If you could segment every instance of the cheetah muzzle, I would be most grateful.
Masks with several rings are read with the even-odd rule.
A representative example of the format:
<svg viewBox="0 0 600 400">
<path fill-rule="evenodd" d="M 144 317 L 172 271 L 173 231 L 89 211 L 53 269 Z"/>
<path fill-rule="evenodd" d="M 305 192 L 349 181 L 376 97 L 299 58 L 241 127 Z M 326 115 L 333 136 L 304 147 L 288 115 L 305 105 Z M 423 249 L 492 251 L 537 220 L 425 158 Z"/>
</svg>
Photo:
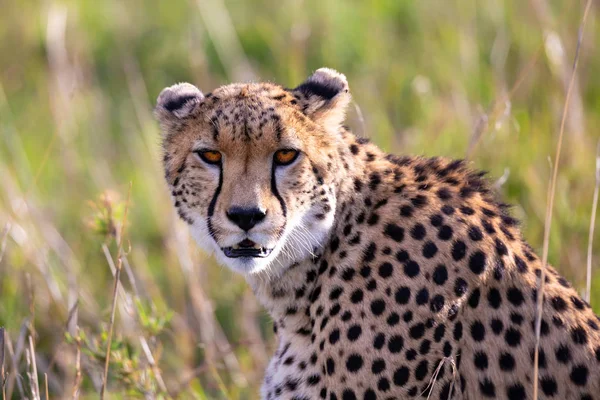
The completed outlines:
<svg viewBox="0 0 600 400">
<path fill-rule="evenodd" d="M 162 129 L 163 167 L 175 208 L 202 249 L 214 253 L 218 262 L 244 275 L 273 320 L 278 344 L 265 375 L 261 391 L 262 399 L 307 399 L 356 400 L 424 398 L 439 399 L 532 399 L 537 290 L 542 263 L 522 237 L 518 225 L 481 173 L 471 170 L 465 161 L 388 155 L 367 140 L 355 136 L 343 125 L 350 94 L 345 76 L 326 67 L 317 71 L 293 90 L 271 83 L 230 84 L 205 95 L 192 84 L 182 83 L 162 90 L 155 111 Z M 553 268 L 549 267 L 545 284 L 539 353 L 539 399 L 600 400 L 600 322 L 591 309 Z"/>
</svg>

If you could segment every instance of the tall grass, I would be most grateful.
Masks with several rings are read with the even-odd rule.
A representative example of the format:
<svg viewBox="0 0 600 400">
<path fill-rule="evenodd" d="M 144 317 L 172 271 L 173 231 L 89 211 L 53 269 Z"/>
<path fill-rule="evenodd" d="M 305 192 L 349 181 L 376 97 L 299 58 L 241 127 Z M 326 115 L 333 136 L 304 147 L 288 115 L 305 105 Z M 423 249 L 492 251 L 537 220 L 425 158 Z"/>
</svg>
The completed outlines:
<svg viewBox="0 0 600 400">
<path fill-rule="evenodd" d="M 159 131 L 150 111 L 160 89 L 177 81 L 192 81 L 206 92 L 223 83 L 239 80 L 272 80 L 292 87 L 319 66 L 337 68 L 348 76 L 355 103 L 348 120 L 355 132 L 369 138 L 394 153 L 467 157 L 475 167 L 489 171 L 504 199 L 516 205 L 512 213 L 524 221 L 524 236 L 542 254 L 546 198 L 551 174 L 547 157 L 554 154 L 585 2 L 497 0 L 445 1 L 376 0 L 369 2 L 326 0 L 160 2 L 155 0 L 85 2 L 72 0 L 41 2 L 26 0 L 2 2 L 0 17 L 0 299 L 0 326 L 5 327 L 0 354 L 3 397 L 97 398 L 106 376 L 109 397 L 254 399 L 273 340 L 269 318 L 257 304 L 242 278 L 219 266 L 198 251 L 172 209 L 160 167 Z M 586 285 L 586 259 L 599 259 L 593 248 L 588 258 L 587 243 L 599 239 L 590 227 L 595 185 L 597 129 L 600 124 L 600 69 L 598 8 L 591 6 L 568 109 L 548 240 L 548 261 L 584 292 Z M 600 311 L 599 274 L 591 263 L 590 302 Z"/>
</svg>

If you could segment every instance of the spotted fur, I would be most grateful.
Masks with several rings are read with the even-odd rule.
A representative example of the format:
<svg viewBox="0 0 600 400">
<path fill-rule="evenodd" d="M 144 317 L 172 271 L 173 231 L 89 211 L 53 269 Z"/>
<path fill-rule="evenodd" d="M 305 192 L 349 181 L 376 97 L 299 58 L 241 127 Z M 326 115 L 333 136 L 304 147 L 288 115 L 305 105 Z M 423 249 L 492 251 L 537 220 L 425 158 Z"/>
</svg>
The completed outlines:
<svg viewBox="0 0 600 400">
<path fill-rule="evenodd" d="M 470 170 L 465 162 L 439 158 L 399 157 L 387 154 L 366 140 L 357 138 L 342 126 L 345 108 L 350 100 L 346 78 L 334 71 L 323 68 L 294 90 L 267 83 L 227 85 L 205 96 L 189 86 L 164 89 L 155 112 L 163 128 L 164 166 L 174 203 L 182 219 L 189 223 L 196 239 L 222 263 L 245 275 L 256 295 L 273 318 L 279 345 L 268 367 L 261 393 L 263 399 L 327 399 L 331 400 L 428 398 L 437 399 L 532 399 L 536 287 L 543 265 L 522 237 L 517 222 L 497 199 L 482 174 Z M 600 321 L 565 279 L 550 268 L 546 278 L 539 364 L 539 399 L 600 400 Z M 227 259 L 221 248 L 247 238 L 275 249 L 266 260 Z M 240 205 L 266 209 L 266 219 L 246 234 L 226 219 L 227 208 Z M 285 169 L 273 166 L 273 153 L 282 147 L 300 150 L 300 158 Z M 224 162 L 218 167 L 205 165 L 193 152 L 204 145 L 222 151 Z"/>
</svg>

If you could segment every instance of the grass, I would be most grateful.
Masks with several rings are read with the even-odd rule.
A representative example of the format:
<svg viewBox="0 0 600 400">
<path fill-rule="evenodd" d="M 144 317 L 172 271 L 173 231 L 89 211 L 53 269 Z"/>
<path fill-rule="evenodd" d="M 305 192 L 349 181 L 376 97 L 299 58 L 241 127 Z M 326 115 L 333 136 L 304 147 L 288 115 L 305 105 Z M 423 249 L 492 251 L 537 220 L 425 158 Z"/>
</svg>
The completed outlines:
<svg viewBox="0 0 600 400">
<path fill-rule="evenodd" d="M 221 399 L 255 399 L 263 369 L 274 344 L 268 317 L 256 303 L 244 280 L 200 253 L 172 209 L 160 167 L 159 132 L 150 112 L 159 90 L 177 81 L 191 81 L 207 92 L 218 85 L 237 80 L 273 80 L 292 87 L 318 67 L 329 66 L 347 74 L 355 101 L 348 119 L 353 130 L 394 153 L 468 157 L 477 168 L 488 170 L 505 200 L 515 205 L 512 213 L 523 221 L 524 237 L 542 254 L 547 196 L 557 142 L 585 2 L 496 0 L 446 1 L 380 0 L 350 3 L 339 0 L 164 2 L 149 0 L 87 2 L 70 0 L 43 3 L 28 0 L 4 3 L 0 19 L 0 177 L 0 326 L 5 328 L 0 352 L 3 397 L 97 398 L 107 376 L 107 398 L 136 397 Z M 566 119 L 548 239 L 548 261 L 584 293 L 586 289 L 586 261 L 599 259 L 594 248 L 588 257 L 588 243 L 599 243 L 592 216 L 595 207 L 597 127 L 600 123 L 600 68 L 598 8 L 591 6 Z M 591 262 L 590 303 L 600 311 L 600 274 Z"/>
</svg>

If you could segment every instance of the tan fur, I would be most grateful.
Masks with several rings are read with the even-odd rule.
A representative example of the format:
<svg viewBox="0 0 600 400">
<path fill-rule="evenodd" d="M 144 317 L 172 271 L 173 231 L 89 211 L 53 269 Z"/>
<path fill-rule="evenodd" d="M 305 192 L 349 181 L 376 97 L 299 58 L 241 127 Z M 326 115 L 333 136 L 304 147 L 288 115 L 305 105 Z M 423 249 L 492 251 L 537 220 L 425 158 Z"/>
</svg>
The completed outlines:
<svg viewBox="0 0 600 400">
<path fill-rule="evenodd" d="M 263 399 L 399 399 L 420 397 L 438 399 L 532 399 L 535 301 L 541 262 L 521 236 L 517 223 L 508 213 L 481 175 L 470 170 L 465 163 L 440 158 L 398 157 L 385 154 L 374 145 L 357 138 L 341 126 L 350 96 L 344 75 L 322 68 L 296 89 L 290 91 L 273 84 L 231 84 L 186 103 L 176 110 L 167 111 L 169 95 L 159 99 L 156 112 L 164 132 L 165 172 L 178 212 L 191 226 L 202 246 L 215 252 L 219 261 L 244 274 L 258 297 L 274 319 L 279 346 L 267 370 L 262 391 Z M 547 278 L 543 312 L 540 367 L 540 399 L 600 399 L 600 321 L 565 280 L 551 268 Z M 246 269 L 218 253 L 222 242 L 242 240 L 256 230 L 263 232 L 260 239 L 284 248 L 275 258 Z M 226 222 L 225 212 L 231 205 L 260 206 L 267 210 L 266 220 L 245 234 Z M 213 147 L 223 153 L 222 182 L 217 197 L 219 171 L 202 163 L 193 153 L 199 145 Z M 302 157 L 281 172 L 272 165 L 273 152 L 283 148 L 299 149 Z M 201 236 L 203 222 L 213 218 L 214 238 Z M 213 217 L 207 217 L 210 201 L 215 202 Z M 292 230 L 291 220 L 301 220 Z M 313 234 L 323 238 L 315 244 Z M 274 194 L 273 183 L 283 202 Z"/>
</svg>

